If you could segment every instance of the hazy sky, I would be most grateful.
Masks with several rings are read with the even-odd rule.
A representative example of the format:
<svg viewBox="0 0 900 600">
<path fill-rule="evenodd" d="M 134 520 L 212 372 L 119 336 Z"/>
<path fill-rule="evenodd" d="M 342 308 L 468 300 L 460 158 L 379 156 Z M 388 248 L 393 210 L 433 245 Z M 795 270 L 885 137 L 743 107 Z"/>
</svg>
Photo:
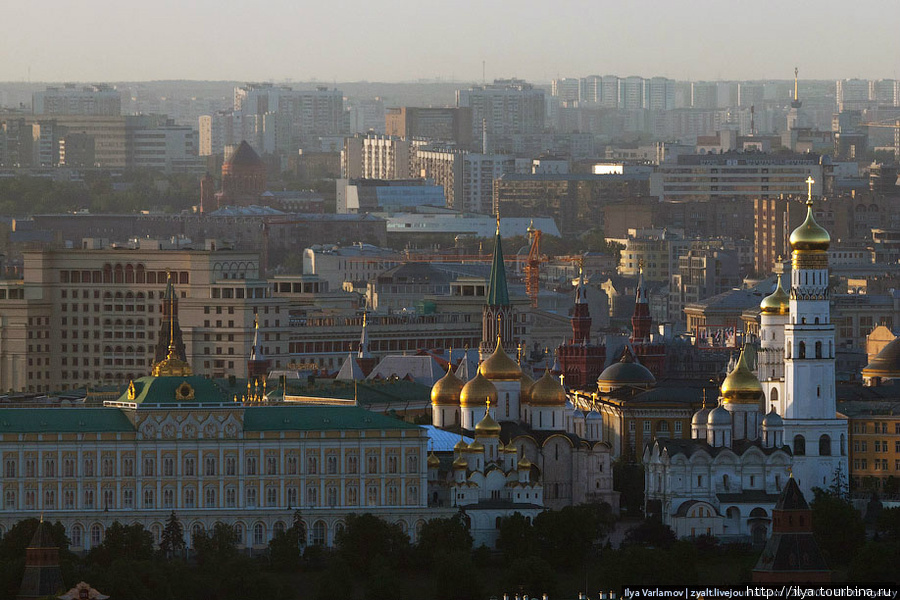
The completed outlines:
<svg viewBox="0 0 900 600">
<path fill-rule="evenodd" d="M 481 80 L 483 60 L 488 78 L 514 76 L 545 82 L 557 76 L 583 76 L 591 74 L 661 75 L 679 79 L 789 79 L 796 64 L 805 79 L 900 77 L 900 2 L 894 0 L 837 1 L 633 0 L 321 0 L 240 0 L 48 0 L 17 2 L 6 10 L 6 25 L 0 40 L 0 81 L 108 81 L 170 79 L 404 81 L 426 78 Z"/>
</svg>

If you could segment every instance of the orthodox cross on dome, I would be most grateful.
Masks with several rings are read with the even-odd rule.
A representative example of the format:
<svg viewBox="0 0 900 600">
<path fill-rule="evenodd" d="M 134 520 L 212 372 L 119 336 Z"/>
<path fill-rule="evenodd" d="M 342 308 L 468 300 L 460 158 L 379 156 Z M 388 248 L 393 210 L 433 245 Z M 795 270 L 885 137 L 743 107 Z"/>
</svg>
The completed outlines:
<svg viewBox="0 0 900 600">
<path fill-rule="evenodd" d="M 812 187 L 815 182 L 815 180 L 810 176 L 806 179 L 806 183 L 808 187 L 808 195 L 807 204 L 810 205 L 812 204 Z"/>
</svg>

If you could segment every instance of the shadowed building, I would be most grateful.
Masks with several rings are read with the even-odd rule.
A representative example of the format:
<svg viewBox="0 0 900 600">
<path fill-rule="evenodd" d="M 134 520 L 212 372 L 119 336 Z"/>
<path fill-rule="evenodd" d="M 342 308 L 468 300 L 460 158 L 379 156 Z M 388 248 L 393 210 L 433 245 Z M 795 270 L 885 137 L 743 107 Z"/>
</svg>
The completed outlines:
<svg viewBox="0 0 900 600">
<path fill-rule="evenodd" d="M 219 207 L 230 206 L 247 206 L 259 203 L 261 194 L 266 191 L 267 177 L 265 164 L 254 150 L 246 141 L 242 141 L 238 147 L 228 160 L 222 165 L 222 188 L 217 197 Z"/>
<path fill-rule="evenodd" d="M 65 590 L 59 563 L 59 548 L 53 540 L 49 525 L 45 523 L 42 518 L 26 550 L 25 569 L 17 600 L 26 600 L 56 596 Z"/>
<path fill-rule="evenodd" d="M 752 573 L 752 582 L 766 583 L 831 582 L 831 574 L 813 534 L 812 519 L 812 512 L 796 481 L 791 476 L 772 512 L 772 533 Z"/>
</svg>

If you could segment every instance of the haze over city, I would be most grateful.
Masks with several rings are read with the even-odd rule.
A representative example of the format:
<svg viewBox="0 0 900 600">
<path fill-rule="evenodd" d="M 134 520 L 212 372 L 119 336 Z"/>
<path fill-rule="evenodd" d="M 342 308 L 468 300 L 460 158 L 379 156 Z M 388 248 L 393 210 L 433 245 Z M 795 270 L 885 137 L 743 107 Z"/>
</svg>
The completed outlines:
<svg viewBox="0 0 900 600">
<path fill-rule="evenodd" d="M 835 0 L 812 3 L 789 3 L 764 0 L 750 4 L 705 0 L 666 2 L 505 1 L 414 2 L 409 0 L 316 2 L 273 1 L 258 5 L 230 0 L 225 2 L 162 0 L 154 3 L 53 0 L 41 3 L 19 3 L 15 9 L 15 27 L 8 28 L 0 41 L 0 81 L 132 81 L 170 79 L 241 80 L 410 81 L 422 78 L 480 82 L 484 60 L 487 79 L 514 76 L 543 82 L 559 75 L 622 74 L 657 75 L 686 80 L 787 78 L 793 65 L 801 65 L 804 79 L 898 76 L 900 4 L 885 0 L 852 5 Z"/>
<path fill-rule="evenodd" d="M 783 597 L 783 583 L 815 582 L 798 597 L 883 597 L 869 581 L 900 585 L 900 82 L 900 2 L 642 1 L 297 2 L 49 0 L 15 7 L 0 45 L 0 600 L 78 599 L 456 600 Z"/>
</svg>

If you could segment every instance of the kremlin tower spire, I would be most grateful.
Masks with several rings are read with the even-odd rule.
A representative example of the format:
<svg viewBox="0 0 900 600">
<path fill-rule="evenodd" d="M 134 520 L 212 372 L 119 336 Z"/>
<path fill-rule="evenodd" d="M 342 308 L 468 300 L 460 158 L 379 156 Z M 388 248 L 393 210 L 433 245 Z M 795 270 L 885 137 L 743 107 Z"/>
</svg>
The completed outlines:
<svg viewBox="0 0 900 600">
<path fill-rule="evenodd" d="M 651 334 L 653 322 L 650 312 L 648 292 L 643 278 L 643 260 L 639 264 L 639 275 L 635 295 L 635 306 L 631 320 L 632 328 L 632 334 L 629 339 L 635 354 L 643 365 L 659 380 L 664 374 L 666 353 L 665 344 L 651 341 Z"/>
<path fill-rule="evenodd" d="M 483 310 L 483 335 L 480 350 L 482 358 L 486 358 L 493 352 L 495 343 L 499 336 L 503 346 L 513 353 L 516 346 L 513 325 L 514 317 L 509 297 L 500 232 L 500 216 L 498 211 L 493 257 L 486 301 Z"/>
<path fill-rule="evenodd" d="M 583 271 L 583 259 L 579 263 L 579 278 L 575 293 L 575 301 L 572 322 L 573 337 L 572 344 L 590 343 L 590 330 L 592 322 L 587 302 Z"/>
<path fill-rule="evenodd" d="M 632 344 L 650 342 L 650 332 L 652 325 L 652 318 L 650 314 L 647 292 L 644 282 L 643 275 L 643 259 L 639 263 L 639 276 L 635 296 L 635 308 L 631 319 L 632 329 L 632 334 L 630 340 Z"/>
<path fill-rule="evenodd" d="M 604 345 L 591 343 L 590 332 L 592 322 L 587 301 L 587 288 L 584 281 L 583 268 L 583 260 L 579 265 L 579 276 L 575 291 L 575 297 L 571 323 L 573 334 L 572 339 L 560 345 L 557 349 L 554 367 L 559 369 L 559 373 L 563 375 L 567 386 L 573 388 L 581 388 L 592 384 L 602 372 L 606 357 L 606 349 Z"/>
</svg>

